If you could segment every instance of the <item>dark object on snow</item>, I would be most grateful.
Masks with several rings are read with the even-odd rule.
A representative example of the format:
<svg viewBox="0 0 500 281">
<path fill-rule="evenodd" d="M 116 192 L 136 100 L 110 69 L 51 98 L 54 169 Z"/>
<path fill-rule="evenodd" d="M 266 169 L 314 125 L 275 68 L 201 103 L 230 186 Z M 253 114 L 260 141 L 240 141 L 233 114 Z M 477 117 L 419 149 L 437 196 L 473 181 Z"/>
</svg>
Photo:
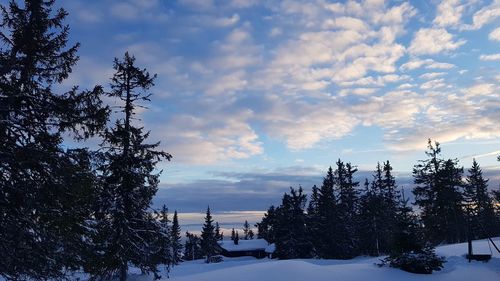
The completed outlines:
<svg viewBox="0 0 500 281">
<path fill-rule="evenodd" d="M 218 263 L 223 262 L 224 259 L 223 256 L 219 255 L 215 255 L 217 256 L 211 256 L 209 259 L 209 263 Z"/>
<path fill-rule="evenodd" d="M 491 259 L 492 255 L 490 254 L 473 254 L 472 241 L 470 238 L 468 241 L 468 253 L 466 256 L 466 257 L 470 263 L 473 260 L 487 262 Z"/>
</svg>

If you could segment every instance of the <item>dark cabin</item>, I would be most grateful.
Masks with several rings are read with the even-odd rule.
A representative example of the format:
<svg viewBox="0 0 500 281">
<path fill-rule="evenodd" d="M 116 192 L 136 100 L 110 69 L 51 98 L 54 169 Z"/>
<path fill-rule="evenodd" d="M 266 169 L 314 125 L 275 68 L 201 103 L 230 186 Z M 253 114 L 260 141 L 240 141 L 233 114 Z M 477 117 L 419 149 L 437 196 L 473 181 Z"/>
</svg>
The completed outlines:
<svg viewBox="0 0 500 281">
<path fill-rule="evenodd" d="M 236 246 L 233 241 L 229 240 L 220 241 L 219 244 L 220 250 L 220 254 L 226 257 L 235 257 L 252 256 L 259 259 L 268 256 L 268 253 L 266 253 L 266 248 L 268 248 L 269 244 L 265 239 L 253 239 L 249 240 L 240 240 Z"/>
</svg>

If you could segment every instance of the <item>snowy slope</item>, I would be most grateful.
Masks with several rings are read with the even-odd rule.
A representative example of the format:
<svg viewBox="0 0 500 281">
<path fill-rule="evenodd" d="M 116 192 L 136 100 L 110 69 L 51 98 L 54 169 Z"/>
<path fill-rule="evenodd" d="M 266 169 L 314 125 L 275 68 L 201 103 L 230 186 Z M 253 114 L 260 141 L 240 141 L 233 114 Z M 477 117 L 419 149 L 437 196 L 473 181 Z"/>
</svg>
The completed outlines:
<svg viewBox="0 0 500 281">
<path fill-rule="evenodd" d="M 396 269 L 386 267 L 380 268 L 374 264 L 378 262 L 378 258 L 371 258 L 363 257 L 345 261 L 341 260 L 271 260 L 267 259 L 259 260 L 251 258 L 240 258 L 226 259 L 223 263 L 213 264 L 205 264 L 201 261 L 187 262 L 174 268 L 169 277 L 163 280 L 180 281 L 205 281 L 212 280 L 263 281 L 271 280 L 296 281 L 323 281 L 340 280 L 344 281 L 355 280 L 379 281 L 416 280 L 441 281 L 491 281 L 500 280 L 500 256 L 497 252 L 489 263 L 476 262 L 468 263 L 463 256 L 467 249 L 467 243 L 459 244 L 442 246 L 437 248 L 437 253 L 447 257 L 447 262 L 443 270 L 430 275 L 421 275 L 409 273 Z M 476 253 L 490 253 L 488 246 L 485 240 L 474 242 L 474 249 Z M 130 280 L 152 280 L 144 276 L 134 275 Z M 500 245 L 500 238 L 496 238 L 495 242 Z"/>
</svg>

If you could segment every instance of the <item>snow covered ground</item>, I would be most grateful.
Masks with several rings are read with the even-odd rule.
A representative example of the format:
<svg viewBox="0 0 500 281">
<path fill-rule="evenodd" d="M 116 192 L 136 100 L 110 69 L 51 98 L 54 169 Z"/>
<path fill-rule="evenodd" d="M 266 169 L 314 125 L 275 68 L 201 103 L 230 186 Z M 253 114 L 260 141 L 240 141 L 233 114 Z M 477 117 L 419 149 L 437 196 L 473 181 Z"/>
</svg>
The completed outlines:
<svg viewBox="0 0 500 281">
<path fill-rule="evenodd" d="M 168 279 L 166 272 L 162 272 L 162 281 L 206 281 L 223 280 L 246 281 L 375 281 L 500 281 L 500 255 L 492 246 L 493 258 L 487 263 L 474 261 L 470 263 L 464 257 L 467 250 L 467 243 L 440 246 L 435 249 L 438 254 L 446 257 L 447 261 L 444 266 L 443 270 L 435 272 L 431 275 L 424 275 L 408 273 L 401 270 L 387 267 L 381 268 L 374 264 L 379 263 L 379 258 L 367 257 L 360 257 L 350 260 L 318 260 L 314 259 L 288 260 L 256 259 L 252 257 L 232 258 L 226 258 L 222 263 L 206 264 L 201 260 L 185 262 L 173 268 Z M 474 253 L 479 254 L 490 254 L 487 240 L 473 241 Z M 152 276 L 141 275 L 139 270 L 131 268 L 128 280 L 133 281 L 153 281 Z M 88 280 L 87 275 L 76 273 L 72 279 L 77 280 Z M 493 239 L 500 248 L 500 236 Z M 0 276 L 0 281 L 4 280 Z"/>
<path fill-rule="evenodd" d="M 468 263 L 464 256 L 467 250 L 467 243 L 437 247 L 437 253 L 446 256 L 447 260 L 443 270 L 436 272 L 431 275 L 423 275 L 408 273 L 397 269 L 386 267 L 381 268 L 375 265 L 380 259 L 369 257 L 361 257 L 351 260 L 273 260 L 265 259 L 259 260 L 252 258 L 226 258 L 224 262 L 215 264 L 206 264 L 201 261 L 185 262 L 173 269 L 170 273 L 170 278 L 167 280 L 165 272 L 162 280 L 179 281 L 231 280 L 242 281 L 308 281 L 330 281 L 334 280 L 345 281 L 380 281 L 418 280 L 435 281 L 500 281 L 500 255 L 492 248 L 494 252 L 493 258 L 487 263 L 479 262 Z M 491 253 L 486 240 L 474 241 L 474 253 Z M 131 273 L 130 280 L 145 281 L 152 278 Z M 500 246 L 500 236 L 493 240 Z"/>
</svg>

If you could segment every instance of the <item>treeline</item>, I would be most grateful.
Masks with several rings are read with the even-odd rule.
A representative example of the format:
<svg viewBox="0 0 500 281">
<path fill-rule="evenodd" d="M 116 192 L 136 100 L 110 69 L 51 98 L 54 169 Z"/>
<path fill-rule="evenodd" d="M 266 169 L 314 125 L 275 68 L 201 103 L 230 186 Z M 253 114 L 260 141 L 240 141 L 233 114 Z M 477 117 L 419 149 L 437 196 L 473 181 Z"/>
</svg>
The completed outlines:
<svg viewBox="0 0 500 281">
<path fill-rule="evenodd" d="M 309 201 L 301 186 L 284 194 L 281 205 L 270 207 L 261 222 L 257 223 L 259 237 L 276 244 L 275 256 L 282 259 L 305 258 L 349 259 L 361 255 L 391 255 L 389 262 L 401 261 L 409 253 L 414 252 L 421 253 L 432 262 L 440 264 L 431 247 L 443 243 L 452 243 L 463 242 L 469 239 L 476 239 L 500 235 L 500 191 L 488 192 L 488 180 L 483 178 L 479 164 L 474 160 L 466 176 L 456 160 L 442 158 L 439 143 L 429 140 L 428 144 L 427 159 L 419 161 L 413 168 L 415 204 L 419 211 L 415 212 L 401 188 L 397 184 L 389 161 L 377 165 L 370 180 L 366 179 L 362 184 L 355 180 L 357 169 L 351 164 L 338 160 L 334 169 L 330 167 L 320 187 L 313 186 Z"/>
<path fill-rule="evenodd" d="M 147 143 L 149 133 L 135 123 L 137 109 L 144 107 L 150 97 L 148 91 L 154 84 L 155 76 L 136 66 L 134 57 L 125 52 L 123 59 L 115 59 L 113 66 L 115 72 L 108 89 L 98 85 L 90 90 L 81 90 L 76 86 L 66 92 L 57 92 L 77 61 L 78 44 L 68 46 L 69 27 L 63 22 L 68 13 L 62 9 L 53 12 L 54 1 L 27 0 L 22 3 L 11 1 L 2 7 L 0 62 L 0 252 L 0 275 L 9 280 L 59 280 L 67 278 L 66 272 L 84 269 L 94 279 L 126 278 L 128 266 L 133 265 L 158 277 L 158 265 L 172 266 L 180 260 L 180 233 L 176 212 L 171 225 L 165 208 L 160 211 L 150 209 L 151 201 L 158 188 L 159 178 L 156 166 L 160 160 L 171 160 L 171 155 L 158 149 L 159 143 Z M 100 142 L 98 149 L 63 147 L 63 138 L 72 135 L 75 141 L 82 141 L 92 137 Z M 112 109 L 103 103 L 104 98 L 119 105 Z"/>
</svg>

